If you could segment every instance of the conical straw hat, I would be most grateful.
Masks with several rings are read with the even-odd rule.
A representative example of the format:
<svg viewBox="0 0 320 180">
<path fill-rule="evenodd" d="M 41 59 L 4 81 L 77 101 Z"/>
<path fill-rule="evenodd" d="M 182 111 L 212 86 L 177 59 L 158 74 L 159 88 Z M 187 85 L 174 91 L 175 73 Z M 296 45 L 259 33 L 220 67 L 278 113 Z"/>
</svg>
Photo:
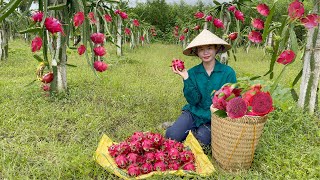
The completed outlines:
<svg viewBox="0 0 320 180">
<path fill-rule="evenodd" d="M 195 56 L 195 47 L 205 45 L 209 45 L 213 44 L 222 45 L 222 46 L 219 51 L 219 53 L 221 52 L 225 52 L 231 48 L 231 44 L 230 46 L 228 43 L 217 36 L 209 31 L 205 29 L 198 35 L 197 35 L 185 49 L 183 52 L 183 54 L 190 56 Z"/>
</svg>

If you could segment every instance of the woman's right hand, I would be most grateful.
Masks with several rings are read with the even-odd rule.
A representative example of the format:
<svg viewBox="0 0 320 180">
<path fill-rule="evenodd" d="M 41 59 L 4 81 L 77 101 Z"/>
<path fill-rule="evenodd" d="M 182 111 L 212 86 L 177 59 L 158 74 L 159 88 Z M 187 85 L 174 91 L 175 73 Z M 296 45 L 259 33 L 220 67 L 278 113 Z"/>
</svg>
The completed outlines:
<svg viewBox="0 0 320 180">
<path fill-rule="evenodd" d="M 181 72 L 179 69 L 178 70 L 176 66 L 171 66 L 173 72 L 176 74 L 180 75 L 184 80 L 188 79 L 189 75 L 188 77 L 188 73 L 187 69 L 183 69 Z"/>
</svg>

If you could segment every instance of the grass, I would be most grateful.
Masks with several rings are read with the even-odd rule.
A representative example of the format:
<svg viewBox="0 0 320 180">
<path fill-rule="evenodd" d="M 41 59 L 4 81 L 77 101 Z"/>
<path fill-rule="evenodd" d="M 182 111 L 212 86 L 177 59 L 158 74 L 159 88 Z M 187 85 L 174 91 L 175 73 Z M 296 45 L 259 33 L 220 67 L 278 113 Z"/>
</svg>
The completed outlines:
<svg viewBox="0 0 320 180">
<path fill-rule="evenodd" d="M 125 49 L 125 55 L 120 58 L 116 57 L 114 48 L 109 47 L 107 62 L 111 65 L 106 72 L 98 74 L 98 80 L 88 66 L 84 57 L 80 57 L 74 52 L 68 51 L 69 57 L 68 62 L 79 67 L 68 69 L 68 94 L 55 97 L 47 97 L 40 87 L 40 81 L 28 87 L 24 86 L 34 80 L 37 63 L 32 57 L 29 45 L 20 40 L 10 41 L 9 58 L 6 62 L 0 62 L 0 158 L 0 179 L 117 179 L 93 161 L 93 154 L 101 137 L 104 133 L 116 141 L 120 141 L 137 131 L 144 131 L 163 132 L 156 128 L 161 123 L 165 121 L 173 121 L 180 115 L 181 107 L 186 103 L 182 94 L 182 85 L 181 78 L 171 72 L 169 67 L 172 57 L 183 58 L 187 67 L 191 67 L 199 63 L 199 59 L 182 56 L 181 47 L 174 45 L 153 44 L 133 50 Z M 217 172 L 206 179 L 320 179 L 320 137 L 319 120 L 299 110 L 289 98 L 285 101 L 277 101 L 277 105 L 281 107 L 285 104 L 286 109 L 278 109 L 270 115 L 257 149 L 251 170 L 234 173 L 225 172 L 216 166 Z M 236 71 L 238 77 L 260 75 L 268 70 L 268 57 L 255 59 L 262 56 L 263 52 L 257 49 L 252 49 L 249 54 L 239 51 L 237 63 L 231 60 L 230 64 Z M 284 86 L 291 82 L 295 76 L 299 62 L 289 68 L 286 76 L 280 81 Z M 179 179 L 183 177 L 169 176 L 155 176 L 150 179 Z M 211 159 L 210 149 L 205 149 L 206 152 Z M 277 66 L 275 70 L 277 75 L 281 69 Z"/>
</svg>

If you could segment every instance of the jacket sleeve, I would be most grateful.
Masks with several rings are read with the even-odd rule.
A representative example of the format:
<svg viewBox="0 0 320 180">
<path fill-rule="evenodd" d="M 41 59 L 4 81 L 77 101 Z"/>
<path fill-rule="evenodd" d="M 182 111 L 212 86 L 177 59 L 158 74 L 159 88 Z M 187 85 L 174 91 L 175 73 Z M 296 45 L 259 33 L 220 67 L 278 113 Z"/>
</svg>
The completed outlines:
<svg viewBox="0 0 320 180">
<path fill-rule="evenodd" d="M 184 83 L 184 87 L 183 89 L 184 95 L 187 101 L 190 105 L 195 105 L 199 103 L 201 99 L 201 95 L 200 92 L 197 87 L 195 82 L 192 80 L 190 76 L 189 77 L 189 78 L 183 81 Z"/>
</svg>

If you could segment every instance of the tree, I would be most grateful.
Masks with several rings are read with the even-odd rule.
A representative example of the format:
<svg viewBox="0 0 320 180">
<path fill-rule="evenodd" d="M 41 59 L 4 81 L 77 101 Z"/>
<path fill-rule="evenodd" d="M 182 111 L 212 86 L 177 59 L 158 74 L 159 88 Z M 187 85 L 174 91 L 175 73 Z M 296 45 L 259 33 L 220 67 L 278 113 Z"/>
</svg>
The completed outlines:
<svg viewBox="0 0 320 180">
<path fill-rule="evenodd" d="M 318 111 L 318 94 L 320 75 L 320 33 L 319 28 L 320 30 L 320 23 L 317 28 L 308 29 L 307 42 L 304 54 L 303 63 L 302 78 L 300 86 L 300 91 L 298 103 L 299 106 L 307 110 L 311 113 Z M 314 4 L 314 8 L 313 13 L 317 14 L 320 10 L 320 3 L 315 1 Z"/>
</svg>

